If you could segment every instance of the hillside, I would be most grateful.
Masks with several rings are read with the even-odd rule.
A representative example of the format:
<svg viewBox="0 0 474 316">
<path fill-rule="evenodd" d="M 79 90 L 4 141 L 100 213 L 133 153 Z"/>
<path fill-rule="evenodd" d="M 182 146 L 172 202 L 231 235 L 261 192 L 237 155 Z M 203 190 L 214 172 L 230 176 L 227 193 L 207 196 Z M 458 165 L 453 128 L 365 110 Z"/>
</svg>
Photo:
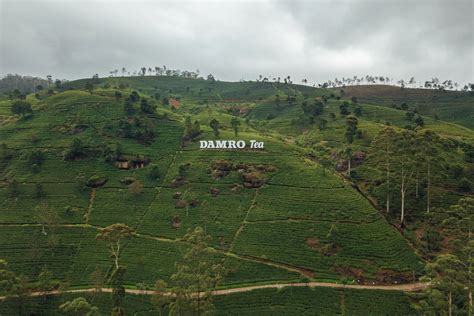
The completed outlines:
<svg viewBox="0 0 474 316">
<path fill-rule="evenodd" d="M 393 102 L 407 102 L 423 115 L 425 129 L 433 130 L 445 140 L 457 142 L 459 148 L 474 144 L 474 132 L 467 118 L 473 115 L 471 96 L 453 92 L 436 98 L 436 111 L 427 107 L 430 97 L 422 97 L 408 89 L 400 96 L 375 89 L 373 95 L 345 87 L 345 97 L 333 91 L 304 86 L 249 82 L 236 83 L 165 77 L 100 78 L 89 91 L 85 91 L 86 79 L 67 83 L 52 94 L 43 90 L 37 97 L 30 95 L 26 98 L 32 105 L 33 115 L 23 117 L 9 113 L 13 100 L 0 100 L 0 259 L 6 260 L 13 271 L 25 274 L 34 282 L 44 265 L 52 271 L 56 279 L 67 282 L 71 288 L 91 286 L 91 273 L 101 271 L 104 281 L 114 268 L 105 244 L 94 239 L 100 229 L 115 223 L 125 223 L 136 232 L 121 251 L 121 260 L 126 267 L 125 284 L 133 289 L 139 282 L 151 288 L 157 279 L 169 280 L 183 249 L 191 246 L 181 241 L 187 230 L 201 225 L 212 238 L 211 245 L 215 252 L 215 262 L 223 263 L 227 271 L 218 287 L 237 287 L 245 285 L 313 280 L 357 284 L 390 284 L 407 283 L 422 275 L 424 262 L 421 249 L 380 212 L 370 193 L 377 190 L 370 188 L 364 190 L 363 182 L 376 174 L 364 164 L 356 170 L 359 178 L 347 178 L 333 168 L 340 158 L 324 163 L 345 146 L 346 117 L 338 114 L 340 104 L 351 96 L 357 96 L 360 104 L 348 106 L 352 113 L 359 106 L 362 112 L 357 124 L 364 133 L 353 144 L 354 151 L 368 151 L 373 138 L 387 124 L 400 129 L 415 123 L 406 118 L 405 111 L 386 107 Z M 311 304 L 323 304 L 321 311 L 336 315 L 344 308 L 362 314 L 364 309 L 358 303 L 373 300 L 371 291 L 314 289 L 328 300 L 321 300 L 307 289 L 286 289 L 280 293 L 260 289 L 257 296 L 271 303 L 256 302 L 252 294 L 234 294 L 217 299 L 216 306 L 224 314 L 229 310 L 251 314 L 281 299 L 281 306 L 275 306 L 273 311 L 309 311 Z M 264 141 L 266 147 L 261 150 L 200 150 L 198 140 L 235 139 Z M 440 192 L 434 199 L 433 205 L 452 204 L 467 193 L 458 190 L 456 179 L 444 182 L 434 189 Z M 325 128 L 319 130 L 303 111 L 301 101 L 326 99 L 323 112 L 316 120 L 327 120 Z M 442 154 L 448 165 L 462 164 L 461 176 L 473 180 L 473 165 L 448 149 Z M 199 121 L 201 133 L 193 139 L 187 138 L 186 117 Z M 134 90 L 141 101 L 146 98 L 146 106 L 137 101 L 124 111 L 125 97 L 131 95 Z M 408 299 L 402 293 L 394 292 L 401 304 L 393 304 L 393 309 L 402 308 L 410 310 Z M 209 125 L 214 118 L 221 122 L 220 135 L 216 137 Z M 231 122 L 235 116 L 240 120 L 239 134 L 235 137 Z M 179 101 L 175 109 L 168 104 L 171 99 Z M 386 296 L 376 297 L 379 302 L 391 301 Z M 307 296 L 318 301 L 310 304 L 303 300 Z M 440 115 L 438 120 L 431 117 L 435 112 Z M 124 170 L 120 162 L 132 167 Z M 59 303 L 51 298 L 51 304 L 55 306 Z"/>
<path fill-rule="evenodd" d="M 392 107 L 393 105 L 399 106 L 403 103 L 408 104 L 410 108 L 416 108 L 424 115 L 432 117 L 436 115 L 439 119 L 458 124 L 473 129 L 474 127 L 474 116 L 473 112 L 474 102 L 472 96 L 472 92 L 463 92 L 427 89 L 415 89 L 409 88 L 401 89 L 397 87 L 382 85 L 371 85 L 369 86 L 351 86 L 342 88 L 346 97 L 357 97 L 361 102 L 382 105 Z"/>
</svg>

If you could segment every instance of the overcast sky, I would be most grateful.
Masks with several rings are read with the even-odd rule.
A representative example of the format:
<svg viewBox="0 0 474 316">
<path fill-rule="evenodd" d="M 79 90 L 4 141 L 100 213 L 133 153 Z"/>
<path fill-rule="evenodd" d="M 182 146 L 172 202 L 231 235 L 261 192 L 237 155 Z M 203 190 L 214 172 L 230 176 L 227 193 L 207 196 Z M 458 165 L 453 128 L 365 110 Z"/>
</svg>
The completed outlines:
<svg viewBox="0 0 474 316">
<path fill-rule="evenodd" d="M 260 74 L 271 77 L 291 75 L 295 82 L 307 77 L 310 84 L 329 79 L 368 74 L 408 79 L 413 75 L 419 81 L 430 78 L 451 79 L 464 83 L 474 81 L 473 58 L 473 0 L 404 0 L 268 1 L 83 1 L 66 0 L 56 1 L 0 0 L 0 76 L 13 73 L 71 79 L 90 77 L 95 73 L 105 76 L 111 70 L 125 67 L 130 70 L 145 66 L 166 66 L 173 69 L 190 70 L 200 69 L 202 75 L 213 73 L 218 80 L 254 79 Z"/>
</svg>

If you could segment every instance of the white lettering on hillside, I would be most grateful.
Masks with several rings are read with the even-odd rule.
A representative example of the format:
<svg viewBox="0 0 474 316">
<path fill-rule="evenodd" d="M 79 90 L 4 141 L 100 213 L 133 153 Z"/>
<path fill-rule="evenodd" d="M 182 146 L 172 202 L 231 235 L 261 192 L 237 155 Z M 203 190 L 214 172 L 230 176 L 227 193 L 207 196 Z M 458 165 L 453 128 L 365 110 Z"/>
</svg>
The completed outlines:
<svg viewBox="0 0 474 316">
<path fill-rule="evenodd" d="M 243 149 L 247 147 L 247 143 L 243 140 L 200 140 L 200 149 Z M 264 149 L 264 142 L 255 140 L 250 140 L 249 148 L 254 149 Z"/>
</svg>

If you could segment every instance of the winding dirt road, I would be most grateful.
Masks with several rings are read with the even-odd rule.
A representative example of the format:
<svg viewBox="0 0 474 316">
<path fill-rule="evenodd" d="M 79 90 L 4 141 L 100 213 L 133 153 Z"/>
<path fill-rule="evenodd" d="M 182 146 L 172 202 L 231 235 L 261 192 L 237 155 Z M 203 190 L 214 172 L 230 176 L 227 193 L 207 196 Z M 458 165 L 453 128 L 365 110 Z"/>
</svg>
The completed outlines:
<svg viewBox="0 0 474 316">
<path fill-rule="evenodd" d="M 366 285 L 346 284 L 319 282 L 309 282 L 305 283 L 301 282 L 302 283 L 284 283 L 266 284 L 216 290 L 212 293 L 215 295 L 225 295 L 252 291 L 262 289 L 279 289 L 287 287 L 323 287 L 336 288 L 357 289 L 380 290 L 386 290 L 410 292 L 418 291 L 425 288 L 430 284 L 422 282 L 406 284 L 384 285 Z M 88 288 L 84 289 L 74 289 L 63 291 L 52 291 L 46 292 L 46 295 L 58 295 L 64 293 L 74 293 L 93 292 L 98 291 L 94 288 Z M 150 295 L 155 294 L 153 290 L 126 289 L 126 293 L 138 295 Z M 33 292 L 28 295 L 34 297 L 45 295 L 45 292 Z M 112 292 L 112 288 L 102 288 L 101 291 L 108 293 Z M 4 301 L 7 297 L 1 295 L 0 301 Z"/>
</svg>

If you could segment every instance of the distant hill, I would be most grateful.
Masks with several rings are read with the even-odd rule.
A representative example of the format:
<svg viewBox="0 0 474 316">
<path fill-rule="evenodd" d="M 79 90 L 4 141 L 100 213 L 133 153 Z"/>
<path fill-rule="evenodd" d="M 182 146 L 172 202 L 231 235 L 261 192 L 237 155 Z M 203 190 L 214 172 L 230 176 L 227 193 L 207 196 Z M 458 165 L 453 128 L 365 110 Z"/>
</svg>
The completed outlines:
<svg viewBox="0 0 474 316">
<path fill-rule="evenodd" d="M 359 86 L 350 86 L 334 90 L 336 91 L 344 90 L 346 98 L 357 97 L 361 102 L 366 103 L 388 106 L 399 106 L 405 102 L 409 107 L 418 109 L 421 114 L 433 117 L 436 115 L 439 119 L 456 123 L 474 129 L 474 92 L 468 92 L 427 89 L 420 89 L 406 88 L 402 89 L 399 87 L 384 85 L 363 85 Z"/>
</svg>

